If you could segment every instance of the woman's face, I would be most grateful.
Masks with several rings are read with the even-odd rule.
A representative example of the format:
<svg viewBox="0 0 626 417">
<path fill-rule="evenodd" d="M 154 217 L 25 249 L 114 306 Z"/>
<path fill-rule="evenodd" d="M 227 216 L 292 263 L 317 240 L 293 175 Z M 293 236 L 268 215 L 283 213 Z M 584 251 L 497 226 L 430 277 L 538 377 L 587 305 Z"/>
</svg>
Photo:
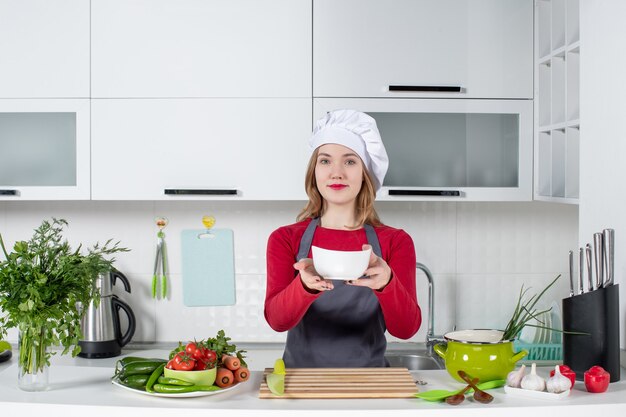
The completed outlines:
<svg viewBox="0 0 626 417">
<path fill-rule="evenodd" d="M 318 190 L 327 203 L 333 205 L 337 205 L 354 204 L 356 198 L 362 186 L 364 173 L 363 164 L 359 156 L 351 149 L 342 145 L 336 144 L 326 144 L 318 147 L 318 154 L 315 169 L 315 176 Z"/>
</svg>

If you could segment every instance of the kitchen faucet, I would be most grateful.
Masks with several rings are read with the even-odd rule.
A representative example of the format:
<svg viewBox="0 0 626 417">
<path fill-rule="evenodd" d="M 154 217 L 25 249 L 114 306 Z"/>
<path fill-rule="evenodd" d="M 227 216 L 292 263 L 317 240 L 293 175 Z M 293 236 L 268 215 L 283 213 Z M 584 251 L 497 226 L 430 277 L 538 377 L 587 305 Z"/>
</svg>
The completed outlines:
<svg viewBox="0 0 626 417">
<path fill-rule="evenodd" d="M 439 355 L 435 354 L 433 347 L 439 343 L 445 343 L 446 341 L 443 337 L 434 335 L 434 282 L 432 274 L 428 268 L 424 264 L 417 262 L 416 264 L 416 268 L 423 271 L 428 280 L 429 287 L 428 288 L 428 326 L 426 338 L 426 346 L 428 355 L 434 358 L 440 364 L 443 362 Z"/>
</svg>

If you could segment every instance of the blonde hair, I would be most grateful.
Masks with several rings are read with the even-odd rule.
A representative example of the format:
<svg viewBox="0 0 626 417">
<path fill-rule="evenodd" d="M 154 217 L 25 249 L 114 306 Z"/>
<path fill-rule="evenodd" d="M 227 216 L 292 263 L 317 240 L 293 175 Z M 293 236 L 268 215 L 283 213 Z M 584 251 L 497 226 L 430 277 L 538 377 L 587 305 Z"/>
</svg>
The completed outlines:
<svg viewBox="0 0 626 417">
<path fill-rule="evenodd" d="M 361 227 L 365 224 L 369 224 L 375 227 L 382 225 L 379 217 L 374 207 L 374 202 L 376 195 L 373 181 L 366 167 L 362 163 L 363 169 L 363 182 L 360 190 L 356 197 L 355 212 L 356 225 L 353 227 L 356 229 Z M 318 189 L 315 176 L 315 168 L 317 163 L 318 149 L 316 149 L 310 158 L 305 176 L 305 190 L 309 198 L 309 200 L 297 217 L 297 221 L 301 221 L 310 218 L 321 217 L 326 211 L 326 203 Z"/>
</svg>

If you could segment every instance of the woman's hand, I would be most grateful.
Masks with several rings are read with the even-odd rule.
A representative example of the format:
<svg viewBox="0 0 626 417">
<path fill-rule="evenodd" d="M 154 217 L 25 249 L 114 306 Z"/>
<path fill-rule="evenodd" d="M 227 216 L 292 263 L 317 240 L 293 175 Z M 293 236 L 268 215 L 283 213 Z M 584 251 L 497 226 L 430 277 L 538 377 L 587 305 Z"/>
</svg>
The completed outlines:
<svg viewBox="0 0 626 417">
<path fill-rule="evenodd" d="M 293 267 L 299 271 L 301 280 L 304 287 L 310 292 L 332 290 L 334 287 L 330 280 L 325 280 L 318 275 L 314 268 L 312 259 L 308 258 L 304 258 L 294 264 Z"/>
<path fill-rule="evenodd" d="M 349 285 L 369 287 L 374 290 L 381 290 L 388 284 L 391 279 L 391 269 L 384 259 L 375 255 L 372 250 L 370 257 L 368 268 L 365 270 L 364 275 L 368 277 L 354 280 L 348 282 Z M 367 245 L 363 245 L 363 250 L 370 248 L 372 246 L 365 244 Z"/>
</svg>

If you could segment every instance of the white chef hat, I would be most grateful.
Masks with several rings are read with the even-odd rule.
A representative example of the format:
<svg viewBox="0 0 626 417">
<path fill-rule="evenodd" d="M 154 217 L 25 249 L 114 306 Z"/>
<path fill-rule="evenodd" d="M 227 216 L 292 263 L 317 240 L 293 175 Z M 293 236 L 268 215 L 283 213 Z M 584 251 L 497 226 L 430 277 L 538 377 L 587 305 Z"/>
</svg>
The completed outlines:
<svg viewBox="0 0 626 417">
<path fill-rule="evenodd" d="M 316 122 L 309 143 L 312 152 L 323 144 L 333 143 L 345 146 L 356 152 L 373 178 L 376 192 L 381 188 L 389 163 L 388 157 L 375 120 L 370 116 L 360 111 L 348 109 L 330 111 Z"/>
</svg>

